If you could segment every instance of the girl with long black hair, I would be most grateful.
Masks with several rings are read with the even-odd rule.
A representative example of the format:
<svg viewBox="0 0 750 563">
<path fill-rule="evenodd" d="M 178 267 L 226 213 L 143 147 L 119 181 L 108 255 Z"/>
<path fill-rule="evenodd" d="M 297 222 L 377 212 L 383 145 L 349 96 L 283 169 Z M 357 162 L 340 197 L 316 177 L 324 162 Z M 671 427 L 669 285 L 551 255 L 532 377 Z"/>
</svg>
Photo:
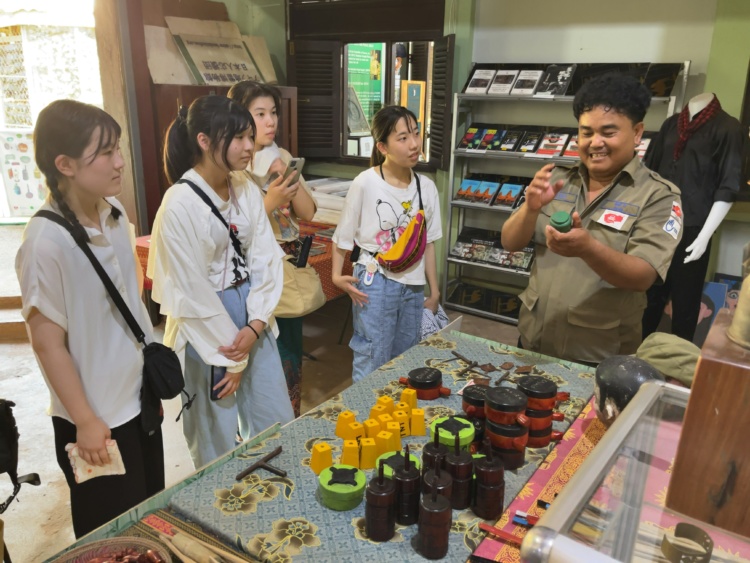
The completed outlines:
<svg viewBox="0 0 750 563">
<path fill-rule="evenodd" d="M 245 170 L 252 158 L 255 128 L 248 110 L 224 96 L 206 96 L 196 99 L 186 111 L 183 107 L 167 132 L 164 155 L 167 178 L 173 184 L 166 193 L 154 222 L 148 271 L 153 283 L 152 297 L 161 304 L 161 312 L 167 316 L 164 343 L 173 347 L 183 361 L 186 387 L 198 395 L 191 409 L 183 414 L 183 429 L 196 468 L 205 465 L 234 447 L 237 427 L 243 440 L 277 422 L 285 423 L 294 419 L 274 334 L 269 324 L 283 288 L 282 252 L 275 240 L 264 207 L 261 193 Z"/>
</svg>

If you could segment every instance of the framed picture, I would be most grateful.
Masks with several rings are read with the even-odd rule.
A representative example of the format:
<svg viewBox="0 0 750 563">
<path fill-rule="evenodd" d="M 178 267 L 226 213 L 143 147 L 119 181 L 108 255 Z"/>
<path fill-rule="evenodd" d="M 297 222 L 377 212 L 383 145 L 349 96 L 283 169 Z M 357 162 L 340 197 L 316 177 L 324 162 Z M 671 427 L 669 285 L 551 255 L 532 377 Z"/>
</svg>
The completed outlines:
<svg viewBox="0 0 750 563">
<path fill-rule="evenodd" d="M 402 80 L 401 85 L 400 104 L 413 112 L 417 119 L 420 135 L 424 142 L 425 128 L 425 107 L 426 85 L 426 81 L 406 80 Z"/>
<path fill-rule="evenodd" d="M 352 85 L 348 86 L 348 99 L 347 122 L 349 129 L 349 134 L 355 136 L 370 134 L 370 127 L 356 91 Z"/>
</svg>

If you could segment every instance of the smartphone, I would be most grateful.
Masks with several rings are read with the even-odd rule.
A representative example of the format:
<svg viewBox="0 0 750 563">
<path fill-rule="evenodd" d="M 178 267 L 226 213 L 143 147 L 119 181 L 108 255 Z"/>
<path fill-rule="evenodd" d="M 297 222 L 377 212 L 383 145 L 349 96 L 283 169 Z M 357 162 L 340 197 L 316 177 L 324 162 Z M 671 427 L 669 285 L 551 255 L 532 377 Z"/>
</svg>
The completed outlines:
<svg viewBox="0 0 750 563">
<path fill-rule="evenodd" d="M 226 367 L 218 366 L 212 366 L 212 373 L 210 387 L 210 398 L 213 402 L 219 400 L 218 394 L 223 390 L 223 387 L 216 389 L 213 388 L 218 384 L 224 379 L 226 372 Z"/>
<path fill-rule="evenodd" d="M 299 157 L 301 158 L 292 158 L 289 163 L 285 172 L 284 173 L 284 179 L 287 179 L 288 177 L 296 172 L 296 173 L 300 174 L 305 162 L 305 158 Z"/>
</svg>

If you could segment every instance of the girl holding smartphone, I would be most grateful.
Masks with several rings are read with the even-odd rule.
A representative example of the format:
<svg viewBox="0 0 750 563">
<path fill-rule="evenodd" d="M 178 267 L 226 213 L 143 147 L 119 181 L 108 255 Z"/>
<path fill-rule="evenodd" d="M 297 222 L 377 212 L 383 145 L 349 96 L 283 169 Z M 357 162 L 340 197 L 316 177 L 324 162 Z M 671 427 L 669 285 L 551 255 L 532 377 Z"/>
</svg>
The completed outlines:
<svg viewBox="0 0 750 563">
<path fill-rule="evenodd" d="M 277 175 L 283 175 L 293 158 L 289 152 L 277 146 L 275 139 L 278 127 L 281 99 L 279 90 L 273 86 L 252 81 L 243 81 L 234 85 L 228 93 L 229 97 L 248 109 L 256 125 L 255 152 L 252 164 L 247 169 L 264 192 L 264 206 L 272 226 L 276 240 L 288 255 L 299 252 L 299 220 L 310 221 L 316 213 L 316 207 L 309 188 L 300 174 L 293 174 L 287 186 L 271 181 Z M 302 318 L 277 318 L 280 336 L 278 342 L 290 397 L 297 417 L 300 413 L 301 389 L 302 345 Z"/>
</svg>

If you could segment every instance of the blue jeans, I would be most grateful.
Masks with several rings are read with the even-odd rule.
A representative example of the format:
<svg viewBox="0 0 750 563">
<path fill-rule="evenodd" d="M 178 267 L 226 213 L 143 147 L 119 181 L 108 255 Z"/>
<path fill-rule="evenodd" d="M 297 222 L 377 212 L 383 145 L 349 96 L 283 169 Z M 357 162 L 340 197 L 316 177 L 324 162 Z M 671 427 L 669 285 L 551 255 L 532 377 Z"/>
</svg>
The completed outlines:
<svg viewBox="0 0 750 563">
<path fill-rule="evenodd" d="M 424 295 L 424 285 L 406 285 L 389 279 L 376 272 L 372 285 L 366 286 L 363 282 L 365 271 L 364 265 L 356 264 L 353 273 L 360 281 L 357 288 L 368 295 L 369 302 L 362 307 L 353 303 L 353 325 L 354 333 L 349 344 L 354 353 L 352 378 L 355 383 L 419 342 Z"/>
<path fill-rule="evenodd" d="M 183 429 L 195 468 L 201 467 L 233 449 L 236 445 L 235 438 L 238 427 L 242 439 L 246 440 L 277 422 L 284 424 L 295 419 L 275 338 L 268 327 L 260 335 L 260 339 L 251 348 L 247 365 L 237 390 L 234 394 L 215 401 L 210 401 L 210 387 L 212 367 L 205 364 L 192 346 L 188 342 L 185 359 L 185 388 L 197 394 L 192 408 L 183 412 Z M 247 282 L 237 287 L 227 288 L 223 294 L 223 303 L 231 318 L 239 329 L 247 324 L 246 301 L 250 286 Z"/>
</svg>

